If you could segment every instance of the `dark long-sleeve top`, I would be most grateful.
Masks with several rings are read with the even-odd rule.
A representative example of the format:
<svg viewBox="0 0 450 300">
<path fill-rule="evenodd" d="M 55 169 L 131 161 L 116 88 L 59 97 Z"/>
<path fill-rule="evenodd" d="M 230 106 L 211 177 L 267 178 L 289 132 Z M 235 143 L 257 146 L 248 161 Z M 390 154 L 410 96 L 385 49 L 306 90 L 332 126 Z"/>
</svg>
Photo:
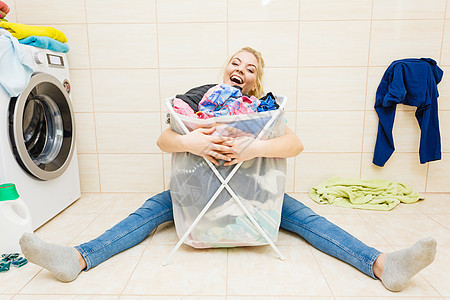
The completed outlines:
<svg viewBox="0 0 450 300">
<path fill-rule="evenodd" d="M 395 150 L 392 132 L 396 108 L 398 103 L 417 107 L 415 115 L 421 130 L 420 144 L 419 149 L 420 163 L 424 163 L 441 159 L 441 146 L 438 115 L 438 108 L 437 99 L 439 95 L 437 85 L 441 80 L 444 72 L 439 68 L 433 59 L 428 58 L 414 59 L 412 58 L 393 61 L 384 74 L 376 93 L 375 109 L 378 115 L 379 119 L 378 131 L 373 160 L 374 164 L 383 167 L 387 161 Z"/>
</svg>

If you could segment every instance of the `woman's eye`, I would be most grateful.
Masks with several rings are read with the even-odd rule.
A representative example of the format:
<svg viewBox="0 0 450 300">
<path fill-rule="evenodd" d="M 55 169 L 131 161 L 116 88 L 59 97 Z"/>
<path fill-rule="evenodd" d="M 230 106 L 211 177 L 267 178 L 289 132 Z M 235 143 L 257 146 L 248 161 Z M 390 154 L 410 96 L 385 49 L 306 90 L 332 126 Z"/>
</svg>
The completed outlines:
<svg viewBox="0 0 450 300">
<path fill-rule="evenodd" d="M 232 62 L 233 67 L 234 66 L 235 66 L 239 65 L 235 62 Z"/>
<path fill-rule="evenodd" d="M 254 73 L 254 70 L 252 69 L 247 69 L 250 73 Z"/>
</svg>

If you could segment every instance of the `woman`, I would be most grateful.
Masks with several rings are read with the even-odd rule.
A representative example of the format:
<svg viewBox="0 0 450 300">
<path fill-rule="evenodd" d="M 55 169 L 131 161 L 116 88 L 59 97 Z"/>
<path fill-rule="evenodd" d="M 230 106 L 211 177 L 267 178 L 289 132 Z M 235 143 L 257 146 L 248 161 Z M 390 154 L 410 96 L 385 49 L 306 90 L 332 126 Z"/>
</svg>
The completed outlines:
<svg viewBox="0 0 450 300">
<path fill-rule="evenodd" d="M 392 291 L 401 291 L 413 276 L 433 261 L 436 249 L 436 241 L 432 238 L 421 239 L 411 247 L 390 253 L 383 253 L 366 245 L 345 231 L 315 213 L 306 206 L 285 194 L 282 209 L 281 228 L 297 233 L 315 247 L 324 252 L 352 265 L 372 278 L 380 279 L 386 288 Z M 86 271 L 99 264 L 112 256 L 141 242 L 160 224 L 173 220 L 171 196 L 168 190 L 148 199 L 139 209 L 97 238 L 73 248 L 46 243 L 33 234 L 24 234 L 20 241 L 22 251 L 29 261 L 50 270 L 59 280 L 67 282 L 74 280 L 82 270 Z M 156 141 L 161 150 L 167 152 L 188 152 L 202 156 L 218 166 L 217 160 L 226 160 L 225 165 L 231 165 L 257 157 L 273 157 L 286 158 L 298 155 L 304 149 L 299 139 L 288 127 L 285 135 L 269 140 L 255 140 L 249 137 L 233 138 L 210 135 L 215 131 L 214 127 L 210 129 L 197 129 L 185 135 L 180 135 L 167 128 Z M 263 95 L 262 80 L 264 62 L 260 53 L 247 46 L 232 56 L 225 69 L 223 83 L 240 87 L 243 94 L 253 95 L 259 98 Z M 207 91 L 203 86 L 190 91 L 198 96 Z"/>
</svg>

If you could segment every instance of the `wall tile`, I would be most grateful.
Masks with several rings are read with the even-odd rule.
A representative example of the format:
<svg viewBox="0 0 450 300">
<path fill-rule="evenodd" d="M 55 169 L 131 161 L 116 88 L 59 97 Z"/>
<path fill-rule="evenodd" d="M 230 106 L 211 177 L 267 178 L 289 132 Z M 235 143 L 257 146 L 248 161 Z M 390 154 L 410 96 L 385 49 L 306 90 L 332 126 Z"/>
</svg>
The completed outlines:
<svg viewBox="0 0 450 300">
<path fill-rule="evenodd" d="M 368 74 L 367 82 L 366 103 L 365 109 L 368 110 L 374 110 L 374 108 L 376 97 L 376 93 L 377 89 L 386 70 L 388 66 L 384 67 L 369 67 Z M 396 107 L 400 109 L 400 106 Z"/>
<path fill-rule="evenodd" d="M 161 68 L 191 68 L 214 67 L 221 67 L 226 59 L 226 48 L 227 42 L 226 23 L 191 23 L 187 24 L 158 24 L 159 53 L 159 63 Z"/>
<path fill-rule="evenodd" d="M 76 133 L 76 141 L 78 153 L 97 153 L 95 125 L 94 120 L 94 113 L 75 113 Z"/>
<path fill-rule="evenodd" d="M 331 112 L 324 111 L 320 112 L 298 112 L 297 117 L 297 135 L 301 136 L 305 148 L 304 152 L 360 152 L 362 145 L 362 128 L 364 115 L 362 111 L 350 112 Z"/>
<path fill-rule="evenodd" d="M 441 142 L 442 152 L 450 152 L 450 130 L 449 132 L 450 126 L 450 111 L 441 111 L 439 114 L 439 124 L 441 136 Z"/>
<path fill-rule="evenodd" d="M 299 68 L 298 84 L 298 109 L 303 111 L 306 110 L 343 110 L 347 111 L 352 110 L 364 110 L 366 86 L 367 67 L 360 67 L 358 68 Z"/>
<path fill-rule="evenodd" d="M 370 25 L 370 21 L 320 21 L 316 22 L 300 21 L 300 35 L 299 62 L 301 66 L 363 66 L 367 65 L 369 47 Z"/>
<path fill-rule="evenodd" d="M 55 0 L 34 1 L 20 0 L 15 0 L 17 9 L 17 19 L 19 23 L 36 24 L 61 23 L 82 23 L 86 22 L 84 1 L 82 0 L 61 1 Z M 46 12 L 44 13 L 36 13 L 38 12 Z"/>
<path fill-rule="evenodd" d="M 228 21 L 294 21 L 299 19 L 299 0 L 270 1 L 253 0 L 249 1 L 229 0 L 228 3 Z"/>
<path fill-rule="evenodd" d="M 443 23 L 445 21 L 429 20 L 417 20 L 387 21 L 378 21 L 374 20 L 372 24 L 372 28 L 370 52 L 370 66 L 383 66 L 388 65 L 393 61 L 399 59 L 413 57 L 430 57 L 435 59 L 439 58 L 441 46 Z"/>
<path fill-rule="evenodd" d="M 298 26 L 297 22 L 234 22 L 228 24 L 228 34 L 229 38 L 228 47 L 228 52 L 230 56 L 243 47 L 249 46 L 261 52 L 267 67 L 293 67 L 297 65 L 298 33 Z"/>
<path fill-rule="evenodd" d="M 6 17 L 4 18 L 6 19 L 10 22 L 17 22 L 16 7 L 15 0 L 9 0 L 7 4 L 10 9 L 10 10 Z"/>
<path fill-rule="evenodd" d="M 373 0 L 373 19 L 443 19 L 445 14 L 446 0 L 435 0 L 431 1 L 423 0 L 407 0 L 409 1 L 401 0 Z"/>
<path fill-rule="evenodd" d="M 346 0 L 342 1 L 324 0 L 300 0 L 300 20 L 342 20 L 369 19 L 371 18 L 372 2 L 371 0 Z"/>
<path fill-rule="evenodd" d="M 90 70 L 84 70 L 70 69 L 71 94 L 72 105 L 75 112 L 93 112 L 92 92 L 91 87 L 91 77 Z"/>
<path fill-rule="evenodd" d="M 450 153 L 448 152 L 446 153 L 442 153 L 442 160 L 438 161 L 430 162 L 429 164 L 429 168 L 427 182 L 427 192 L 449 192 L 449 181 L 450 159 Z"/>
<path fill-rule="evenodd" d="M 97 140 L 99 153 L 161 153 L 156 144 L 157 139 L 161 133 L 160 124 L 160 113 L 96 113 L 96 120 Z"/>
<path fill-rule="evenodd" d="M 137 0 L 127 1 L 126 6 L 122 1 L 116 0 L 86 0 L 86 5 L 87 23 L 116 23 L 116 20 L 120 20 L 120 24 L 127 23 L 154 22 L 156 21 L 155 0 Z"/>
<path fill-rule="evenodd" d="M 292 157 L 287 159 L 287 170 L 286 177 L 285 192 L 288 193 L 292 193 L 295 191 L 294 184 L 295 164 L 295 157 Z"/>
<path fill-rule="evenodd" d="M 450 22 L 448 18 L 445 22 L 444 32 L 442 48 L 441 60 L 441 64 L 443 65 L 450 66 Z M 448 15 L 446 17 L 450 18 Z"/>
<path fill-rule="evenodd" d="M 157 48 L 156 25 L 152 24 L 88 24 L 91 61 L 92 68 L 152 68 L 157 67 Z"/>
<path fill-rule="evenodd" d="M 159 192 L 163 189 L 162 154 L 99 154 L 100 164 L 100 168 L 102 192 Z"/>
<path fill-rule="evenodd" d="M 222 74 L 221 76 L 222 69 L 215 68 L 213 69 L 160 69 L 160 84 L 161 94 L 160 98 L 161 106 L 161 111 L 167 111 L 165 100 L 170 97 L 173 97 L 178 94 L 183 94 L 192 88 L 206 84 L 222 83 Z M 226 63 L 224 59 L 223 63 Z"/>
<path fill-rule="evenodd" d="M 100 187 L 99 172 L 97 154 L 78 154 L 78 159 L 80 178 L 81 192 L 100 192 Z"/>
<path fill-rule="evenodd" d="M 227 18 L 227 0 L 212 0 L 208 1 L 196 0 L 187 1 L 169 0 L 157 0 L 157 12 L 158 22 L 225 22 Z"/>
<path fill-rule="evenodd" d="M 295 192 L 309 192 L 313 186 L 315 186 L 327 179 L 331 177 L 337 176 L 345 178 L 349 178 L 360 179 L 361 153 L 301 153 L 296 159 L 295 188 Z"/>
<path fill-rule="evenodd" d="M 444 75 L 441 81 L 438 85 L 439 98 L 438 99 L 438 106 L 440 111 L 445 110 L 449 111 L 450 109 L 450 77 L 447 75 L 450 74 L 450 67 L 441 67 L 444 73 Z"/>
<path fill-rule="evenodd" d="M 54 27 L 62 31 L 66 35 L 70 49 L 67 54 L 69 65 L 71 69 L 89 69 L 90 67 L 88 45 L 89 47 L 87 31 L 87 26 L 83 24 L 59 25 L 54 25 Z"/>
<path fill-rule="evenodd" d="M 282 95 L 287 97 L 288 101 L 286 105 L 285 109 L 289 111 L 296 111 L 296 95 L 297 91 L 296 87 L 297 81 L 297 68 L 265 68 L 264 73 L 263 85 L 266 93 L 271 92 L 275 95 Z"/>
<path fill-rule="evenodd" d="M 163 155 L 163 159 L 164 177 L 164 190 L 168 190 L 169 189 L 171 174 L 171 156 L 173 156 L 169 153 L 164 153 Z"/>
<path fill-rule="evenodd" d="M 393 136 L 395 148 L 395 152 L 412 152 L 417 153 L 419 148 L 420 132 L 417 120 L 414 114 L 414 111 L 404 111 L 398 110 L 394 119 Z M 375 111 L 366 111 L 365 117 L 364 134 L 364 142 L 363 151 L 373 153 L 377 137 L 379 120 Z"/>
<path fill-rule="evenodd" d="M 377 178 L 399 182 L 403 183 L 411 187 L 416 192 L 425 192 L 425 184 L 427 164 L 419 164 L 419 158 L 417 153 L 406 153 L 394 152 L 393 154 L 384 167 L 378 167 L 372 163 L 373 153 L 362 153 L 362 166 L 361 177 L 364 179 L 373 179 Z"/>
<path fill-rule="evenodd" d="M 159 98 L 159 87 L 158 70 L 154 69 L 114 69 L 110 70 L 92 70 L 94 105 L 96 111 L 107 112 L 140 112 L 159 111 L 160 107 Z"/>
</svg>

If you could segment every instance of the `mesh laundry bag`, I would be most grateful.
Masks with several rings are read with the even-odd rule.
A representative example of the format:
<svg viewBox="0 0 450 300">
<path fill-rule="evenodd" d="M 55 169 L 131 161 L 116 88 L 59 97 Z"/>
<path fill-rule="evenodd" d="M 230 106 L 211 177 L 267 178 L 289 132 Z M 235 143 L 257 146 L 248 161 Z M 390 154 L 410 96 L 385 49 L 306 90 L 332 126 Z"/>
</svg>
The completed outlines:
<svg viewBox="0 0 450 300">
<path fill-rule="evenodd" d="M 286 178 L 286 159 L 276 158 L 264 158 L 260 157 L 244 162 L 230 180 L 228 184 L 267 235 L 273 242 L 277 240 Z M 181 238 L 222 184 L 203 158 L 190 153 L 172 153 L 172 170 L 170 182 L 170 189 L 173 205 L 173 212 L 177 235 Z M 208 248 L 262 245 L 269 244 L 252 223 L 227 190 L 223 189 L 206 213 L 185 240 L 185 243 L 196 248 Z M 261 139 L 271 139 L 285 134 L 285 119 L 283 110 L 276 116 L 274 110 L 252 114 L 218 117 L 207 119 L 197 119 L 181 115 L 169 109 L 169 122 L 172 130 L 183 135 L 182 125 L 175 121 L 177 117 L 191 131 L 201 127 L 217 126 L 213 135 L 221 135 L 234 137 L 245 136 L 257 137 L 272 117 L 276 118 Z M 224 179 L 229 175 L 234 166 L 224 166 L 224 161 L 220 160 L 217 169 Z M 171 107 L 173 99 L 167 99 L 167 104 Z M 278 97 L 285 102 L 285 97 Z"/>
</svg>

